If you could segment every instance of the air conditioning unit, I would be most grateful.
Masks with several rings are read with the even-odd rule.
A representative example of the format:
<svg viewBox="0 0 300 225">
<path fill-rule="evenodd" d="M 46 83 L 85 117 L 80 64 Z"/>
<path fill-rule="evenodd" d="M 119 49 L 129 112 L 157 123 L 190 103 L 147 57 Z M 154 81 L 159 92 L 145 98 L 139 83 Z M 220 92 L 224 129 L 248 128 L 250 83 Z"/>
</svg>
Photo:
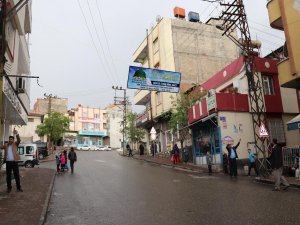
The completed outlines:
<svg viewBox="0 0 300 225">
<path fill-rule="evenodd" d="M 25 79 L 20 77 L 18 78 L 17 79 L 16 84 L 16 88 L 18 93 L 25 93 Z"/>
</svg>

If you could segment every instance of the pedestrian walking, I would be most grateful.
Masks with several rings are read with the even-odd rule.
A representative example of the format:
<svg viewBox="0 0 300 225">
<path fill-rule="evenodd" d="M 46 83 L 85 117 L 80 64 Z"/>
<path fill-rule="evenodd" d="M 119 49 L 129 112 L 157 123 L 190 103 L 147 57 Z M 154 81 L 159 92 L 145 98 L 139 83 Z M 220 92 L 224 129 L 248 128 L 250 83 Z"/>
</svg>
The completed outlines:
<svg viewBox="0 0 300 225">
<path fill-rule="evenodd" d="M 65 155 L 62 151 L 60 158 L 61 170 L 63 172 L 65 167 L 66 161 Z"/>
<path fill-rule="evenodd" d="M 212 175 L 212 157 L 209 151 L 207 151 L 206 158 L 207 163 L 208 167 L 208 171 L 209 175 Z"/>
<path fill-rule="evenodd" d="M 77 157 L 76 152 L 75 152 L 73 147 L 72 146 L 68 154 L 68 158 L 70 162 L 71 173 L 73 174 L 74 170 L 74 164 L 77 160 Z"/>
<path fill-rule="evenodd" d="M 154 157 L 157 152 L 157 147 L 155 142 L 152 142 L 150 149 L 153 157 Z"/>
<path fill-rule="evenodd" d="M 57 153 L 55 156 L 56 165 L 57 171 L 58 174 L 60 171 L 60 155 Z"/>
<path fill-rule="evenodd" d="M 133 158 L 132 150 L 129 144 L 128 145 L 127 143 L 126 148 L 128 152 L 128 157 L 132 156 Z"/>
<path fill-rule="evenodd" d="M 228 155 L 225 153 L 223 153 L 223 172 L 226 174 L 228 174 Z"/>
<path fill-rule="evenodd" d="M 11 174 L 13 170 L 13 172 L 16 184 L 17 190 L 19 192 L 23 192 L 20 182 L 19 169 L 18 161 L 20 160 L 20 157 L 18 153 L 18 147 L 21 141 L 18 133 L 14 128 L 13 133 L 16 137 L 17 141 L 15 143 L 14 140 L 14 136 L 9 136 L 9 140 L 7 144 L 4 145 L 4 163 L 6 163 L 6 173 L 7 189 L 7 193 L 10 193 L 12 189 L 11 180 Z"/>
<path fill-rule="evenodd" d="M 251 175 L 251 171 L 252 167 L 254 168 L 257 178 L 259 175 L 259 174 L 256 164 L 255 154 L 250 150 L 252 149 L 248 149 L 249 157 L 249 163 L 248 174 L 249 178 Z"/>
<path fill-rule="evenodd" d="M 177 145 L 178 144 L 174 144 L 173 151 L 173 164 L 178 164 L 179 162 L 179 149 Z"/>
<path fill-rule="evenodd" d="M 278 139 L 273 139 L 271 155 L 270 154 L 269 160 L 271 164 L 271 167 L 273 171 L 273 174 L 275 178 L 275 185 L 273 189 L 273 191 L 280 191 L 280 184 L 283 183 L 284 187 L 283 186 L 283 190 L 285 190 L 291 186 L 289 184 L 283 175 L 283 163 L 282 148 L 278 145 L 277 140 Z"/>
<path fill-rule="evenodd" d="M 68 157 L 66 149 L 65 151 L 64 149 L 63 153 L 65 157 L 65 165 L 64 169 L 67 169 L 65 170 L 69 171 L 68 164 Z"/>
<path fill-rule="evenodd" d="M 229 164 L 230 177 L 232 178 L 234 176 L 236 179 L 237 177 L 237 164 L 236 159 L 238 158 L 237 151 L 236 151 L 238 147 L 240 144 L 241 139 L 239 139 L 239 141 L 236 146 L 232 146 L 231 144 L 227 144 L 226 148 L 228 152 Z"/>
<path fill-rule="evenodd" d="M 141 143 L 139 147 L 139 151 L 140 155 L 144 155 L 144 147 L 142 143 Z"/>
</svg>

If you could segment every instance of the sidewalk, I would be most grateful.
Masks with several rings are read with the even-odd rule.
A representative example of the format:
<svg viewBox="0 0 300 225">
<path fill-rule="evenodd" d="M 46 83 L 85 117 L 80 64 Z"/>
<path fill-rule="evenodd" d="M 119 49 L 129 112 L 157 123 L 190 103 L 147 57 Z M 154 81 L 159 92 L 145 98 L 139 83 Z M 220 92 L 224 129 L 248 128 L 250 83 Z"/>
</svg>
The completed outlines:
<svg viewBox="0 0 300 225">
<path fill-rule="evenodd" d="M 20 168 L 20 176 L 22 188 L 25 192 L 16 192 L 16 188 L 14 180 L 12 183 L 13 188 L 11 193 L 8 194 L 6 191 L 6 182 L 5 171 L 1 171 L 0 190 L 0 217 L 1 225 L 9 225 L 13 224 L 24 225 L 43 225 L 48 206 L 54 181 L 55 175 L 55 170 L 51 169 L 37 168 Z"/>
<path fill-rule="evenodd" d="M 172 167 L 172 168 L 176 168 L 188 170 L 197 172 L 202 173 L 207 173 L 207 167 L 206 165 L 202 166 L 195 165 L 191 163 L 186 163 L 174 164 L 169 160 L 171 159 L 160 157 L 154 157 L 146 155 L 135 155 L 132 157 L 138 160 L 141 160 L 152 163 L 159 164 Z M 289 177 L 285 176 L 285 177 L 292 187 L 300 189 L 300 179 L 296 179 L 295 177 Z M 269 178 L 262 178 L 264 177 L 256 178 L 255 181 L 261 183 L 274 184 L 274 179 L 271 175 Z M 217 172 L 213 171 L 213 173 L 217 173 L 222 174 L 222 172 Z M 244 175 L 239 175 L 242 176 Z"/>
</svg>

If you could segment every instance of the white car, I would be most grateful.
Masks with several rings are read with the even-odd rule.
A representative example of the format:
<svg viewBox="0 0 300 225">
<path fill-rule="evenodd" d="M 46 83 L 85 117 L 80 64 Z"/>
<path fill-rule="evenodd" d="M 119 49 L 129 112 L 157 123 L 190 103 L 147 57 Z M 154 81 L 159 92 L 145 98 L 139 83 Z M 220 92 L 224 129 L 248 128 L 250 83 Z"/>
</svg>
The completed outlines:
<svg viewBox="0 0 300 225">
<path fill-rule="evenodd" d="M 100 146 L 98 147 L 99 149 L 97 150 L 103 151 L 107 150 L 105 148 L 105 146 Z"/>
<path fill-rule="evenodd" d="M 91 150 L 91 146 L 85 145 L 78 147 L 78 150 L 85 150 L 86 151 Z"/>
<path fill-rule="evenodd" d="M 112 150 L 110 146 L 105 146 L 105 150 L 107 151 L 111 151 Z"/>
</svg>

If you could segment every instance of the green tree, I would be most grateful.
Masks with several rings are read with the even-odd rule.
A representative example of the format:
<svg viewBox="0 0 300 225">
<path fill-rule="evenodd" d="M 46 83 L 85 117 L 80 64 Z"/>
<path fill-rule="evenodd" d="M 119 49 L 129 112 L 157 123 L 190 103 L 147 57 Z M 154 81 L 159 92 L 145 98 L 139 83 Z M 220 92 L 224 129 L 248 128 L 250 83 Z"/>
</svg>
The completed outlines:
<svg viewBox="0 0 300 225">
<path fill-rule="evenodd" d="M 188 119 L 188 109 L 198 100 L 200 100 L 200 97 L 204 95 L 206 93 L 200 92 L 194 92 L 193 94 L 189 94 L 184 92 L 180 92 L 178 97 L 172 99 L 172 106 L 171 113 L 169 116 L 169 126 L 173 131 L 173 135 L 177 132 L 179 133 L 179 137 L 178 141 L 180 141 L 181 147 L 182 150 L 183 148 L 183 143 L 189 134 Z"/>
<path fill-rule="evenodd" d="M 47 118 L 45 118 L 43 123 L 37 126 L 37 128 L 35 132 L 40 136 L 49 135 L 50 139 L 51 142 L 55 142 L 62 138 L 64 133 L 68 130 L 69 126 L 69 118 L 61 113 L 57 112 L 53 112 L 49 113 Z"/>
<path fill-rule="evenodd" d="M 129 112 L 126 117 L 127 123 L 127 125 L 125 129 L 126 134 L 131 143 L 136 143 L 142 140 L 145 134 L 145 130 L 141 128 L 136 127 L 136 124 L 137 114 L 133 112 Z"/>
</svg>

